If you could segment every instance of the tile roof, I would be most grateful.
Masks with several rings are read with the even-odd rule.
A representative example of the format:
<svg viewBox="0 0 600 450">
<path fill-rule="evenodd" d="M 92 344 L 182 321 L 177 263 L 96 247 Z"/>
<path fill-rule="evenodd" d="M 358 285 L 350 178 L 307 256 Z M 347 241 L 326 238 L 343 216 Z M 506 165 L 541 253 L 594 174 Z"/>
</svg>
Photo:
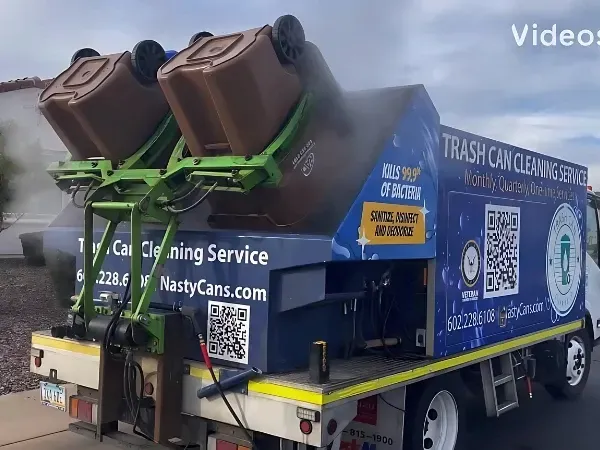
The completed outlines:
<svg viewBox="0 0 600 450">
<path fill-rule="evenodd" d="M 42 80 L 38 77 L 32 77 L 28 78 L 24 78 L 15 80 L 11 80 L 4 82 L 0 82 L 0 93 L 10 92 L 16 90 L 34 88 L 40 89 L 44 89 L 52 80 L 50 79 Z"/>
</svg>

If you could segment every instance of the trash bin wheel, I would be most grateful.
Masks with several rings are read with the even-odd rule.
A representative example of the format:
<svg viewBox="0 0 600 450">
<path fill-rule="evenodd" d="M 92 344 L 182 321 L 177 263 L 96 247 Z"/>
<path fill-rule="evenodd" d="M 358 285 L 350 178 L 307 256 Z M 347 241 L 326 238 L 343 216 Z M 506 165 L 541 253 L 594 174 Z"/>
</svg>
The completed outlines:
<svg viewBox="0 0 600 450">
<path fill-rule="evenodd" d="M 211 37 L 214 36 L 213 34 L 207 31 L 202 31 L 197 33 L 192 36 L 189 42 L 189 46 L 190 46 L 199 40 L 199 39 L 207 37 Z"/>
<path fill-rule="evenodd" d="M 71 59 L 71 64 L 72 64 L 78 60 L 78 59 L 86 57 L 95 57 L 100 56 L 99 52 L 91 48 L 83 48 L 78 50 L 73 54 L 73 55 Z"/>
<path fill-rule="evenodd" d="M 155 41 L 151 40 L 145 40 L 137 43 L 131 53 L 131 61 L 136 74 L 139 80 L 143 84 L 150 84 L 156 82 L 158 69 L 166 62 L 166 53 L 163 47 Z"/>
<path fill-rule="evenodd" d="M 294 15 L 285 15 L 278 18 L 275 22 L 272 28 L 272 42 L 276 53 L 281 63 L 286 64 L 294 64 L 299 60 L 303 53 L 305 45 L 305 35 L 303 27 L 299 20 Z"/>
</svg>

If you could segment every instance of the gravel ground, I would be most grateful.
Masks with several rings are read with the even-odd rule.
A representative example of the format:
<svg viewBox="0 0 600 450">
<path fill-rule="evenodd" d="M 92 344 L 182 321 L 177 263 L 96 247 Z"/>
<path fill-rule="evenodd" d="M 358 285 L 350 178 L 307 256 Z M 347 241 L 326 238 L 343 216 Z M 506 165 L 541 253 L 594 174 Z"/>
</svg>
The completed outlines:
<svg viewBox="0 0 600 450">
<path fill-rule="evenodd" d="M 48 329 L 53 325 L 61 324 L 66 320 L 66 311 L 55 306 L 54 295 L 51 280 L 46 267 L 35 267 L 27 266 L 23 260 L 0 259 L 0 395 L 37 388 L 40 377 L 29 373 L 31 332 L 37 330 Z"/>
</svg>

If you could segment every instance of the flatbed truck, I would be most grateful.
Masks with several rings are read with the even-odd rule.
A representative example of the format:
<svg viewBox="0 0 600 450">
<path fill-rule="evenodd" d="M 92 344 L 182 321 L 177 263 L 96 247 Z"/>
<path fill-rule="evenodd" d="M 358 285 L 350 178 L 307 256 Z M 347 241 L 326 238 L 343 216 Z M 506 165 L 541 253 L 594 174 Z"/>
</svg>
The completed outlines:
<svg viewBox="0 0 600 450">
<path fill-rule="evenodd" d="M 146 80 L 156 73 L 173 112 L 139 151 L 113 162 L 97 136 L 99 156 L 89 155 L 53 165 L 49 170 L 61 189 L 73 191 L 73 200 L 46 231 L 44 243 L 66 275 L 56 283 L 75 281 L 79 289 L 66 324 L 32 333 L 31 371 L 48 379 L 40 383 L 42 404 L 65 411 L 76 420 L 69 429 L 99 441 L 123 444 L 130 448 L 199 448 L 217 450 L 324 448 L 335 450 L 415 449 L 458 450 L 467 448 L 464 410 L 469 392 L 483 400 L 486 416 L 497 417 L 519 406 L 518 386 L 522 383 L 530 397 L 541 384 L 556 399 L 576 400 L 582 393 L 590 373 L 592 348 L 600 337 L 600 270 L 598 266 L 598 198 L 587 186 L 587 168 L 443 126 L 422 85 L 342 94 L 292 16 L 283 16 L 272 26 L 220 38 L 204 32 L 194 36 L 189 47 L 167 60 L 163 54 L 153 70 L 143 70 L 141 53 L 162 55 L 154 41 L 126 54 Z M 303 97 L 265 152 L 242 157 L 185 155 L 200 139 L 185 118 L 168 75 L 216 42 L 260 44 L 267 34 L 280 60 L 295 65 L 312 99 Z M 172 207 L 180 184 L 202 184 L 211 209 L 182 215 Z M 98 64 L 104 58 L 90 48 L 81 50 L 64 77 Z M 72 142 L 51 105 L 40 108 L 68 145 Z M 63 85 L 48 87 L 39 102 L 64 99 Z M 255 214 L 264 199 L 277 203 L 277 208 Z M 228 134 L 228 149 L 235 153 L 242 145 Z M 219 342 L 234 335 L 237 340 L 221 348 Z M 77 192 L 84 180 L 95 190 Z M 223 122 L 225 105 L 214 103 Z M 301 191 L 285 190 L 296 182 Z M 291 201 L 301 213 L 286 208 Z M 286 193 L 271 197 L 269 189 Z M 213 69 L 223 62 L 210 59 Z M 311 209 L 321 199 L 323 209 Z"/>
</svg>

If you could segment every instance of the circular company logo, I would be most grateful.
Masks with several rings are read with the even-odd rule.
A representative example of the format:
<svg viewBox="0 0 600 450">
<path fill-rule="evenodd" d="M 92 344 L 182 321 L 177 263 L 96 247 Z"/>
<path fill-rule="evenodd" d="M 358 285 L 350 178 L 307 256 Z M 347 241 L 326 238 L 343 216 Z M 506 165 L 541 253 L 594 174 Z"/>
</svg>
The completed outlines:
<svg viewBox="0 0 600 450">
<path fill-rule="evenodd" d="M 581 238 L 580 227 L 573 209 L 568 203 L 562 203 L 554 214 L 550 227 L 547 245 L 546 272 L 548 290 L 551 303 L 557 314 L 562 317 L 568 315 L 574 305 L 578 292 L 581 279 Z"/>
<path fill-rule="evenodd" d="M 462 252 L 461 272 L 466 285 L 470 287 L 475 285 L 479 277 L 481 257 L 480 250 L 476 242 L 470 239 L 465 245 Z"/>
<path fill-rule="evenodd" d="M 311 173 L 314 167 L 315 161 L 315 157 L 314 153 L 310 152 L 307 156 L 302 166 L 302 172 L 304 176 L 308 177 Z"/>
</svg>

